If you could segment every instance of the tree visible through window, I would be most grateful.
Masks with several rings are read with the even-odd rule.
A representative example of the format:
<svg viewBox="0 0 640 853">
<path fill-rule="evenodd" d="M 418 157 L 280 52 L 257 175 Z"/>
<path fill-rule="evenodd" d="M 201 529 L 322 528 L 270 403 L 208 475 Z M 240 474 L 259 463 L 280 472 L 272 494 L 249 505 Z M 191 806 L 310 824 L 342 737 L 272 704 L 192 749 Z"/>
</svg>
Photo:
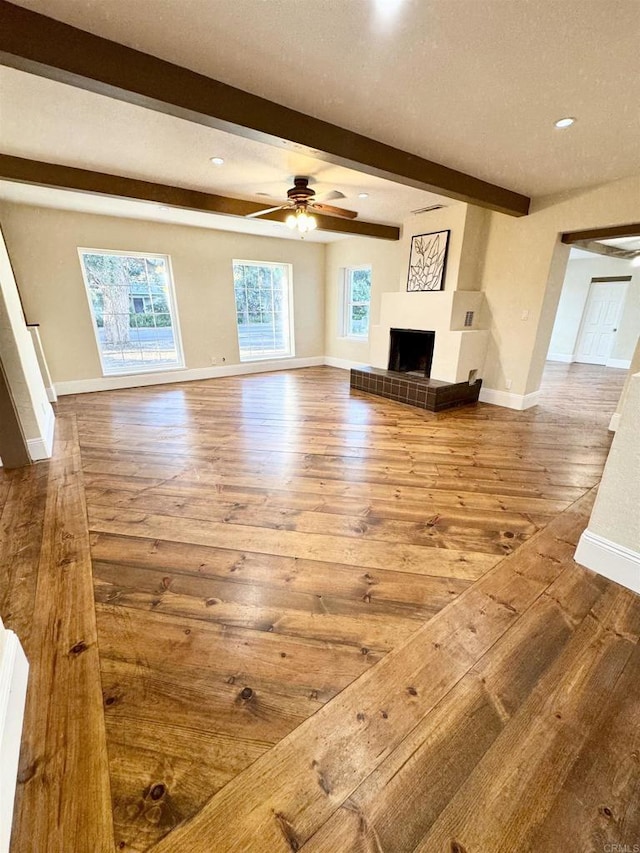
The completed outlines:
<svg viewBox="0 0 640 853">
<path fill-rule="evenodd" d="M 350 267 L 345 269 L 345 310 L 344 315 L 345 323 L 344 334 L 349 337 L 367 337 L 369 330 L 371 287 L 371 267 Z"/>
<path fill-rule="evenodd" d="M 97 338 L 104 374 L 131 373 L 181 366 L 183 362 L 173 304 L 173 290 L 168 258 L 163 256 L 87 250 L 81 249 L 79 253 Z"/>
<path fill-rule="evenodd" d="M 293 354 L 293 342 L 291 292 L 291 269 L 289 265 L 265 262 L 233 261 L 233 272 L 239 346 L 241 362 L 264 358 L 288 356 Z"/>
</svg>

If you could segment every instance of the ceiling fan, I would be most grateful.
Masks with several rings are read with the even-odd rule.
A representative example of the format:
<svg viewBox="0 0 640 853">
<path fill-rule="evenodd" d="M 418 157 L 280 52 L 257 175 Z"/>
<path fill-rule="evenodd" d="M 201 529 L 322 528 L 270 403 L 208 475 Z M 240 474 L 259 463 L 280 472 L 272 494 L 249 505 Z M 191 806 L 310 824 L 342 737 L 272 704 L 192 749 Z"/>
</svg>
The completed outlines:
<svg viewBox="0 0 640 853">
<path fill-rule="evenodd" d="M 314 214 L 334 216 L 350 219 L 357 218 L 357 212 L 333 206 L 324 202 L 345 197 L 340 191 L 334 190 L 325 194 L 316 200 L 314 190 L 309 187 L 309 177 L 297 176 L 294 179 L 294 186 L 287 191 L 288 201 L 283 204 L 248 214 L 246 218 L 257 218 L 279 210 L 291 210 L 285 221 L 290 228 L 296 229 L 302 233 L 315 229 L 317 224 Z"/>
</svg>

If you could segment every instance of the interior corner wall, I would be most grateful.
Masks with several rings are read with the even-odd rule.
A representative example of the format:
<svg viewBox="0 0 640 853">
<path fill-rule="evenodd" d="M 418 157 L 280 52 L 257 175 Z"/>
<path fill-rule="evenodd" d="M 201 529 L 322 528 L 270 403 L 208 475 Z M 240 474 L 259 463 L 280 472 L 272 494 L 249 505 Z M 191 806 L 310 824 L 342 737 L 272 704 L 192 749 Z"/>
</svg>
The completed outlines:
<svg viewBox="0 0 640 853">
<path fill-rule="evenodd" d="M 640 330 L 640 269 L 631 265 L 630 261 L 609 257 L 594 255 L 590 258 L 570 258 L 563 283 L 549 347 L 549 358 L 560 356 L 571 358 L 575 353 L 581 322 L 589 293 L 591 278 L 598 277 L 631 276 L 631 280 L 628 285 L 617 334 L 610 358 L 623 361 L 631 361 Z"/>
<path fill-rule="evenodd" d="M 450 231 L 447 253 L 444 283 L 444 290 L 456 290 L 460 288 L 460 271 L 466 272 L 468 268 L 463 261 L 463 247 L 467 238 L 466 228 L 469 205 L 453 201 L 451 204 L 439 209 L 409 216 L 403 221 L 400 248 L 399 264 L 396 276 L 396 290 L 406 291 L 409 264 L 413 237 L 445 230 Z"/>
<path fill-rule="evenodd" d="M 633 176 L 598 187 L 535 200 L 529 216 L 516 218 L 497 213 L 491 213 L 486 255 L 482 276 L 482 288 L 486 296 L 490 317 L 491 338 L 484 377 L 484 388 L 505 392 L 509 381 L 512 394 L 527 395 L 538 391 L 545 362 L 569 254 L 569 247 L 560 241 L 561 232 L 611 226 L 640 221 L 640 176 Z"/>
<path fill-rule="evenodd" d="M 612 424 L 609 428 L 616 431 L 616 421 L 619 421 L 629 389 L 631 378 L 636 374 L 640 373 L 640 334 L 637 339 L 634 351 L 631 358 L 630 366 L 628 369 L 624 385 L 617 405 Z"/>
<path fill-rule="evenodd" d="M 466 210 L 463 239 L 463 249 L 460 261 L 456 289 L 461 290 L 477 291 L 481 288 L 490 224 L 490 214 L 488 210 L 471 205 L 465 205 Z"/>
<path fill-rule="evenodd" d="M 381 293 L 398 290 L 398 279 L 401 253 L 399 242 L 367 238 L 356 237 L 326 244 L 326 308 L 325 353 L 328 358 L 343 362 L 367 364 L 369 360 L 369 340 L 358 340 L 344 336 L 343 325 L 344 272 L 346 267 L 370 265 L 372 269 L 372 282 L 370 316 L 370 325 L 379 323 Z"/>
<path fill-rule="evenodd" d="M 359 341 L 343 336 L 343 321 L 344 271 L 346 267 L 370 264 L 372 268 L 372 290 L 370 326 L 379 325 L 381 297 L 384 292 L 406 291 L 412 236 L 446 230 L 450 231 L 445 274 L 444 290 L 480 290 L 489 219 L 488 212 L 463 203 L 453 202 L 443 208 L 409 216 L 403 223 L 401 241 L 395 242 L 356 237 L 327 245 L 326 278 L 326 297 L 327 301 L 325 345 L 325 354 L 336 362 L 370 364 L 370 345 L 368 340 Z"/>
<path fill-rule="evenodd" d="M 240 364 L 232 267 L 232 259 L 279 262 L 292 264 L 295 344 L 298 359 L 324 356 L 324 299 L 325 245 L 307 241 L 258 236 L 135 219 L 129 219 L 5 203 L 0 211 L 29 321 L 39 323 L 43 348 L 54 383 L 103 382 L 98 350 L 78 255 L 78 247 L 166 254 L 171 260 L 186 369 L 212 368 L 212 358 L 226 367 Z"/>
<path fill-rule="evenodd" d="M 45 458 L 51 454 L 51 446 L 54 416 L 45 388 L 30 333 L 26 325 L 15 278 L 3 234 L 0 230 L 0 351 L 8 382 L 23 432 L 33 459 Z"/>
<path fill-rule="evenodd" d="M 640 420 L 640 372 L 630 376 L 626 398 L 621 413 L 619 423 L 604 470 L 591 516 L 586 530 L 581 535 L 575 555 L 575 561 L 634 591 L 640 593 L 640 490 L 640 443 L 638 439 L 638 424 Z"/>
</svg>

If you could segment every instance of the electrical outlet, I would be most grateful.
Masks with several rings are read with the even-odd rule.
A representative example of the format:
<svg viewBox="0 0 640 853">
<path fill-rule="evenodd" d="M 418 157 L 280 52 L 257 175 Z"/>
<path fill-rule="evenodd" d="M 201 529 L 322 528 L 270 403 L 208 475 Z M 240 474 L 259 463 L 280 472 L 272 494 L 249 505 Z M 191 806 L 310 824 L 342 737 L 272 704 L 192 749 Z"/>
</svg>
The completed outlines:
<svg viewBox="0 0 640 853">
<path fill-rule="evenodd" d="M 529 311 L 528 309 L 524 309 L 521 314 L 521 320 L 523 321 L 527 321 L 529 317 Z"/>
<path fill-rule="evenodd" d="M 508 390 L 510 390 L 512 386 L 512 380 L 510 379 L 506 379 L 505 382 L 505 388 Z"/>
</svg>

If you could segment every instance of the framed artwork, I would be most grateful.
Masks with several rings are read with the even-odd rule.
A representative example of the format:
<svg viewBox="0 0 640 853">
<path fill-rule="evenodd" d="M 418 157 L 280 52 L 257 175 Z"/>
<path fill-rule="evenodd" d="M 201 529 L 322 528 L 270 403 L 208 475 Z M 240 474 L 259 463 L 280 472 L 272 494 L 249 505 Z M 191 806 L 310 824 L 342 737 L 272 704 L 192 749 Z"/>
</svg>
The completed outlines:
<svg viewBox="0 0 640 853">
<path fill-rule="evenodd" d="M 424 291 L 438 291 L 444 289 L 444 282 L 450 229 L 426 234 L 412 236 L 407 286 L 407 291 L 411 292 Z"/>
</svg>

